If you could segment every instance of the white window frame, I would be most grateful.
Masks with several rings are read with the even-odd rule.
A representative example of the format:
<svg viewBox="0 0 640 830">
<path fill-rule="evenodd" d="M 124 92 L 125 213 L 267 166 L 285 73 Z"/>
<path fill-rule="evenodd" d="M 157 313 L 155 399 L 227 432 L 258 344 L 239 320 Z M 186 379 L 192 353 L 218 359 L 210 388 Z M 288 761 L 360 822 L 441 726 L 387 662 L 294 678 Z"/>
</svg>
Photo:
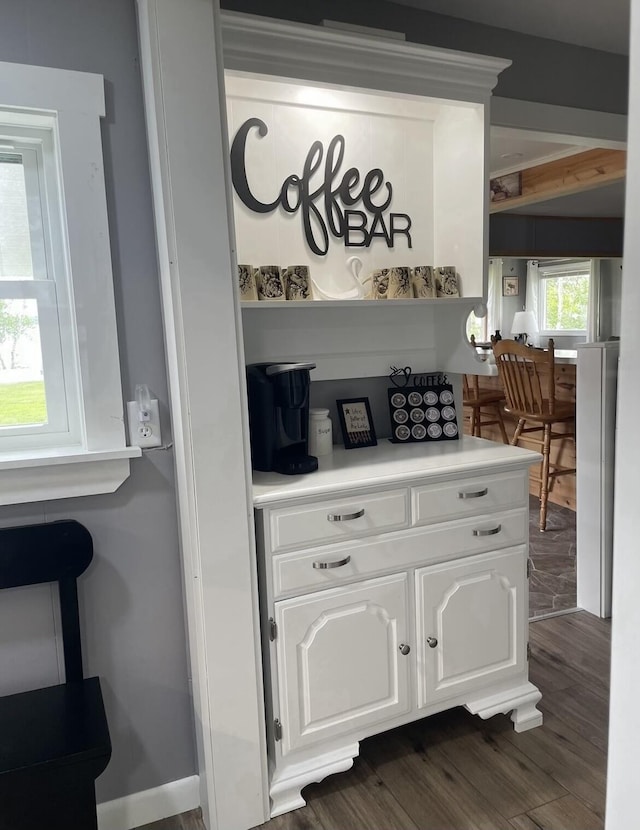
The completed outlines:
<svg viewBox="0 0 640 830">
<path fill-rule="evenodd" d="M 50 136 L 49 168 L 45 170 L 46 198 L 41 200 L 42 209 L 51 208 L 44 226 L 49 226 L 57 240 L 44 239 L 44 250 L 56 274 L 56 280 L 38 280 L 0 281 L 0 297 L 17 290 L 18 281 L 24 297 L 37 299 L 39 315 L 57 314 L 60 331 L 65 333 L 58 346 L 64 367 L 66 402 L 69 415 L 67 429 L 36 446 L 0 450 L 0 505 L 114 491 L 129 476 L 129 459 L 140 455 L 140 448 L 126 445 L 100 127 L 100 118 L 105 115 L 104 82 L 100 75 L 51 68 L 0 62 L 0 131 L 15 129 L 16 134 L 42 136 L 42 130 Z"/>
<path fill-rule="evenodd" d="M 594 288 L 592 276 L 591 260 L 579 260 L 551 265 L 539 264 L 538 308 L 537 310 L 539 334 L 546 337 L 558 337 L 562 336 L 573 337 L 586 336 L 589 324 L 589 308 L 587 312 L 587 317 L 584 328 L 578 329 L 548 329 L 544 327 L 546 311 L 546 305 L 545 282 L 550 279 L 556 279 L 573 271 L 577 272 L 584 271 L 589 275 L 589 287 L 590 301 Z"/>
<path fill-rule="evenodd" d="M 3 114 L 0 107 L 0 144 L 10 144 L 14 152 L 22 156 L 22 166 L 25 179 L 33 272 L 33 278 L 0 279 L 0 299 L 23 299 L 36 301 L 41 344 L 48 422 L 38 425 L 1 426 L 0 431 L 0 455 L 7 451 L 38 449 L 82 444 L 83 436 L 75 327 L 71 306 L 72 296 L 63 218 L 60 211 L 62 204 L 58 179 L 54 128 L 27 128 L 2 124 Z"/>
</svg>

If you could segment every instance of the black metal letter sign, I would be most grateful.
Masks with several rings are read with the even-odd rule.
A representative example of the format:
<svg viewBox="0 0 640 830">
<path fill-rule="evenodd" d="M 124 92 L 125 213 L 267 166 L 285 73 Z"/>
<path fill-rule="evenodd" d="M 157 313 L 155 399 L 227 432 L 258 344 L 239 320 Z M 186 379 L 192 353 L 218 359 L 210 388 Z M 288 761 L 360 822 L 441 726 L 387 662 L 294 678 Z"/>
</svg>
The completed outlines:
<svg viewBox="0 0 640 830">
<path fill-rule="evenodd" d="M 344 158 L 345 140 L 342 135 L 335 135 L 330 141 L 325 154 L 324 145 L 319 141 L 312 142 L 300 175 L 293 173 L 285 178 L 274 201 L 265 203 L 258 200 L 252 193 L 247 176 L 245 160 L 245 148 L 250 131 L 256 127 L 259 136 L 264 137 L 269 132 L 266 123 L 258 118 L 249 118 L 238 130 L 231 146 L 231 164 L 233 185 L 240 200 L 253 212 L 267 214 L 281 208 L 288 213 L 294 214 L 300 211 L 307 244 L 316 255 L 324 256 L 328 252 L 330 236 L 344 240 L 345 247 L 369 247 L 376 238 L 383 239 L 389 248 L 393 248 L 396 235 L 404 236 L 411 249 L 411 218 L 405 213 L 389 213 L 387 222 L 384 213 L 391 205 L 393 190 L 392 184 L 384 181 L 384 174 L 378 167 L 368 171 L 361 180 L 361 173 L 355 167 L 349 168 L 339 179 L 339 172 Z M 324 179 L 313 190 L 312 177 L 319 171 Z M 361 204 L 364 210 L 353 209 Z"/>
</svg>

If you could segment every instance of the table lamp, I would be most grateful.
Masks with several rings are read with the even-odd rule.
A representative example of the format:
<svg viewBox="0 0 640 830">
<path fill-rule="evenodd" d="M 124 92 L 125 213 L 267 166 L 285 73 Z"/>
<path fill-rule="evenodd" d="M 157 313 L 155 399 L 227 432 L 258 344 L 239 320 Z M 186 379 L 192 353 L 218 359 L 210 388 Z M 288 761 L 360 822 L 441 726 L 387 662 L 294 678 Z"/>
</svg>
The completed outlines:
<svg viewBox="0 0 640 830">
<path fill-rule="evenodd" d="M 516 341 L 526 345 L 528 336 L 538 332 L 538 327 L 535 315 L 532 311 L 520 311 L 515 313 L 512 325 L 511 332 L 515 337 Z"/>
</svg>

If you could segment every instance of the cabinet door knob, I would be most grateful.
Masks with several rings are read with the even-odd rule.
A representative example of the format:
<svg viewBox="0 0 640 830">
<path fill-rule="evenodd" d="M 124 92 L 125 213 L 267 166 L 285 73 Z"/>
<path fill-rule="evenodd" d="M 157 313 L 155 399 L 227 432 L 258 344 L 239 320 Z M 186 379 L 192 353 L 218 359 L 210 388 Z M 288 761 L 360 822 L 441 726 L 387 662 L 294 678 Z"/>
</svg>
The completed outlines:
<svg viewBox="0 0 640 830">
<path fill-rule="evenodd" d="M 481 537 L 495 535 L 501 532 L 501 524 L 497 524 L 494 528 L 486 529 L 472 529 L 473 536 L 477 537 Z"/>
<path fill-rule="evenodd" d="M 357 519 L 365 515 L 365 509 L 363 508 L 355 512 L 347 514 L 328 514 L 326 519 L 330 522 L 336 522 L 349 521 Z"/>
<path fill-rule="evenodd" d="M 428 637 L 427 638 L 427 643 L 430 648 L 434 648 L 438 645 L 438 641 L 436 637 L 430 637 L 432 636 Z"/>
<path fill-rule="evenodd" d="M 407 644 L 403 643 L 399 645 L 399 649 L 402 655 L 406 655 L 410 653 L 410 646 Z"/>
<path fill-rule="evenodd" d="M 338 568 L 347 565 L 351 560 L 350 554 L 346 556 L 346 557 L 340 560 L 330 561 L 322 562 L 324 561 L 313 561 L 313 569 L 329 569 Z"/>
<path fill-rule="evenodd" d="M 458 491 L 458 499 L 470 499 L 483 497 L 488 494 L 488 488 L 486 487 L 479 490 L 473 491 Z"/>
</svg>

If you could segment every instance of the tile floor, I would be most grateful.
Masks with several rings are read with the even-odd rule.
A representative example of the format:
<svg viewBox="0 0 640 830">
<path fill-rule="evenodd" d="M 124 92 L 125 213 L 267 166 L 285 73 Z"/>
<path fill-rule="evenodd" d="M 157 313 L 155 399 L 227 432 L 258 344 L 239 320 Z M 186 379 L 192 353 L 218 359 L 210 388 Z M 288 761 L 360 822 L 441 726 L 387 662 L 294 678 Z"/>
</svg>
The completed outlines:
<svg viewBox="0 0 640 830">
<path fill-rule="evenodd" d="M 547 529 L 543 534 L 538 530 L 539 508 L 539 500 L 534 496 L 530 496 L 530 555 L 533 565 L 529 586 L 530 617 L 535 618 L 552 613 L 576 608 L 576 514 L 572 511 L 549 502 L 548 507 Z"/>
</svg>

